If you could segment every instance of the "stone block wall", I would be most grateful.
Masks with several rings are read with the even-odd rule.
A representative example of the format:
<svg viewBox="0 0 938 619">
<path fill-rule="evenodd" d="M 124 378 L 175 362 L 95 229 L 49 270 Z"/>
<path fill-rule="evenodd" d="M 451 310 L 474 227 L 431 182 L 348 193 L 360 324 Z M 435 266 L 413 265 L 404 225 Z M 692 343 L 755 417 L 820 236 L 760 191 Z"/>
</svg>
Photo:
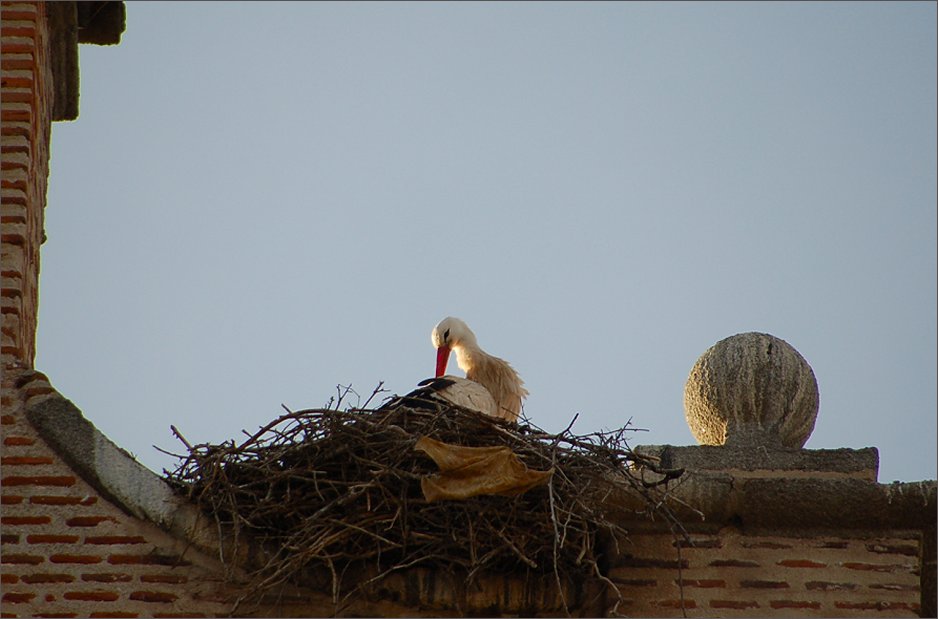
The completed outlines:
<svg viewBox="0 0 938 619">
<path fill-rule="evenodd" d="M 35 339 L 38 302 L 39 251 L 43 238 L 43 217 L 47 185 L 53 98 L 52 73 L 47 69 L 50 65 L 47 4 L 36 2 L 3 2 L 0 6 L 2 17 L 0 52 L 2 130 L 0 137 L 2 212 L 2 236 L 0 242 L 2 321 L 2 344 L 0 350 L 5 366 L 9 361 L 31 367 L 35 354 Z"/>
</svg>

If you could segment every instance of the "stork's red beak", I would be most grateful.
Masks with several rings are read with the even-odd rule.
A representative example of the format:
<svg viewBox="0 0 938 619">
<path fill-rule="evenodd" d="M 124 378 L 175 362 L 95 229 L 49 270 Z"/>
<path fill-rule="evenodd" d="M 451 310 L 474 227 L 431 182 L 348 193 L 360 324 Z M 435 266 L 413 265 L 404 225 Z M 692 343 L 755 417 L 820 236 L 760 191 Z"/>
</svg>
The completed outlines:
<svg viewBox="0 0 938 619">
<path fill-rule="evenodd" d="M 440 346 L 437 350 L 436 375 L 434 376 L 439 377 L 445 375 L 446 368 L 451 350 L 449 346 Z"/>
</svg>

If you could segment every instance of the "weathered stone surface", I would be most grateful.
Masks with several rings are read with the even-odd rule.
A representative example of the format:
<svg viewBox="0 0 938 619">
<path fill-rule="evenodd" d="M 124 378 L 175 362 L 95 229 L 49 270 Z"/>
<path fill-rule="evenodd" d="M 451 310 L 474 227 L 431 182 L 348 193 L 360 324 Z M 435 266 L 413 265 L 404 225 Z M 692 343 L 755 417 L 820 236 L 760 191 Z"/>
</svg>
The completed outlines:
<svg viewBox="0 0 938 619">
<path fill-rule="evenodd" d="M 72 402 L 56 394 L 26 408 L 26 416 L 39 433 L 74 470 L 103 496 L 131 515 L 151 522 L 203 548 L 213 550 L 219 541 L 205 519 L 199 518 L 198 510 L 175 494 L 168 484 L 103 435 L 81 412 Z"/>
<path fill-rule="evenodd" d="M 771 335 L 760 333 L 743 333 L 722 340 L 702 354 L 692 369 L 685 385 L 684 404 L 687 423 L 698 442 L 704 445 L 737 445 L 800 448 L 804 445 L 813 429 L 819 406 L 817 381 L 811 368 L 802 356 L 788 343 Z"/>
<path fill-rule="evenodd" d="M 934 522 L 938 484 L 934 481 L 886 484 L 855 478 L 793 477 L 783 474 L 764 477 L 742 477 L 725 472 L 709 470 L 688 470 L 670 492 L 673 502 L 668 504 L 688 531 L 714 531 L 729 525 L 737 527 L 784 530 L 803 533 L 822 529 L 842 531 L 902 529 L 919 530 Z M 650 524 L 639 516 L 641 502 L 633 493 L 623 492 L 608 496 L 605 507 L 631 530 L 668 526 L 664 523 Z"/>
<path fill-rule="evenodd" d="M 784 471 L 786 477 L 807 476 L 818 478 L 851 477 L 873 481 L 877 481 L 879 457 L 877 448 L 851 449 L 847 448 L 810 450 L 802 449 L 771 449 L 762 447 L 754 449 L 748 446 L 692 446 L 644 445 L 634 448 L 637 453 L 658 459 L 660 466 L 667 469 L 676 468 L 730 472 L 739 477 L 747 474 L 772 473 L 777 476 Z"/>
</svg>

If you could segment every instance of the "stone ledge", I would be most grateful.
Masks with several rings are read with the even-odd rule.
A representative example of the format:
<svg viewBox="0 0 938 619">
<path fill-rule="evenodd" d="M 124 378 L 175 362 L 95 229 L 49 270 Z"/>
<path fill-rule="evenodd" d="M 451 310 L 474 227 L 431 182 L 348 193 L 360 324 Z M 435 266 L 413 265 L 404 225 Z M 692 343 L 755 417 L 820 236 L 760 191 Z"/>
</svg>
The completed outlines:
<svg viewBox="0 0 938 619">
<path fill-rule="evenodd" d="M 933 480 L 903 483 L 885 484 L 854 478 L 790 478 L 782 476 L 771 478 L 739 477 L 727 472 L 689 470 L 679 481 L 673 482 L 671 508 L 687 530 L 714 531 L 726 526 L 748 529 L 796 530 L 807 535 L 809 531 L 836 530 L 855 532 L 866 530 L 923 530 L 934 525 L 938 498 L 938 484 Z M 643 509 L 642 503 L 629 493 L 623 492 L 609 499 L 608 506 L 634 529 L 661 527 L 662 523 L 650 523 L 635 514 Z"/>
<path fill-rule="evenodd" d="M 877 448 L 851 449 L 847 448 L 810 450 L 804 449 L 772 449 L 763 447 L 646 445 L 634 447 L 637 454 L 658 458 L 662 468 L 683 468 L 694 471 L 712 471 L 731 472 L 737 477 L 751 477 L 750 473 L 765 472 L 785 473 L 777 477 L 853 478 L 876 482 L 878 474 L 879 457 Z"/>
<path fill-rule="evenodd" d="M 165 481 L 135 460 L 129 453 L 112 442 L 91 423 L 72 402 L 55 392 L 43 398 L 28 404 L 24 414 L 37 432 L 70 467 L 105 498 L 132 516 L 152 522 L 174 535 L 187 540 L 204 550 L 216 553 L 219 542 L 217 534 L 195 507 L 176 494 Z"/>
</svg>

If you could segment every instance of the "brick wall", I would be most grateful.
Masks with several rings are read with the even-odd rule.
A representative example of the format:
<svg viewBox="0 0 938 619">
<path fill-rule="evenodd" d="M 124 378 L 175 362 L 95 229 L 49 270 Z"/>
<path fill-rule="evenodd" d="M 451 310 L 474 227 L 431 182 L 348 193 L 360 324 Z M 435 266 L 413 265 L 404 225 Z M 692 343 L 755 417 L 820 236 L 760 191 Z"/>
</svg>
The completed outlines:
<svg viewBox="0 0 938 619">
<path fill-rule="evenodd" d="M 715 535 L 692 535 L 694 546 L 681 548 L 679 569 L 677 544 L 671 535 L 635 535 L 622 548 L 623 552 L 609 576 L 619 587 L 624 599 L 619 609 L 624 614 L 651 617 L 680 616 L 682 588 L 684 606 L 690 616 L 758 617 L 769 616 L 873 616 L 912 617 L 920 615 L 920 585 L 919 568 L 920 534 L 914 531 L 892 531 L 875 533 L 786 537 L 773 535 L 744 535 L 732 528 L 726 528 Z"/>
<path fill-rule="evenodd" d="M 2 345 L 0 349 L 5 365 L 10 361 L 31 367 L 35 354 L 35 338 L 38 301 L 39 250 L 43 237 L 43 213 L 45 204 L 53 95 L 52 76 L 49 70 L 49 37 L 45 4 L 3 2 L 0 8 L 2 16 L 0 69 L 2 73 L 2 92 L 0 96 L 2 168 L 2 238 L 0 242 L 2 257 Z"/>
<path fill-rule="evenodd" d="M 220 585 L 224 572 L 220 564 L 148 523 L 127 514 L 104 498 L 83 480 L 38 435 L 22 414 L 26 406 L 55 392 L 41 372 L 4 372 L 1 427 L 2 441 L 2 537 L 0 549 L 1 617 L 135 617 L 214 616 L 230 609 L 230 597 Z"/>
</svg>

